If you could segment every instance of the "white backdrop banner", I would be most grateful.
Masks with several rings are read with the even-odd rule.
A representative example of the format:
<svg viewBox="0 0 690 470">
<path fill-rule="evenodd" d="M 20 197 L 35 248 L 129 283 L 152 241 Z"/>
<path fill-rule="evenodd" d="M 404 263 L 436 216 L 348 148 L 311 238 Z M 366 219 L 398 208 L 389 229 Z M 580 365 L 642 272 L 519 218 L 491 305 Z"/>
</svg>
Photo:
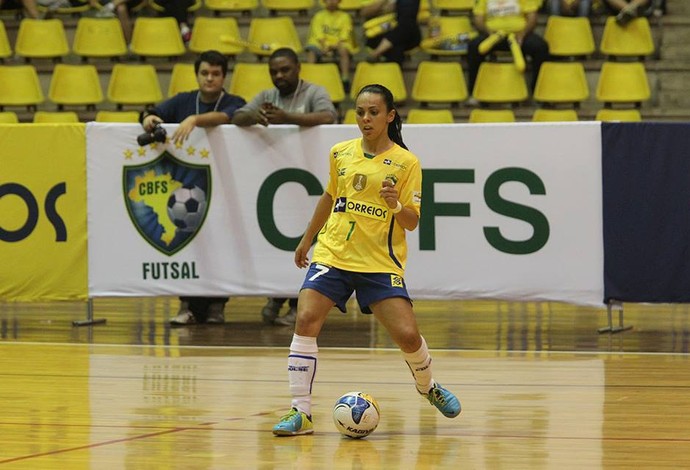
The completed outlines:
<svg viewBox="0 0 690 470">
<path fill-rule="evenodd" d="M 90 123 L 87 127 L 89 250 L 89 296 L 204 295 L 295 295 L 306 273 L 293 266 L 293 251 L 327 182 L 329 148 L 336 142 L 360 135 L 355 125 L 311 127 L 282 126 L 242 128 L 223 126 L 209 130 L 197 129 L 183 146 L 170 143 L 139 147 L 135 141 L 142 128 L 134 124 Z M 420 159 L 424 173 L 422 221 L 418 230 L 409 234 L 410 248 L 406 279 L 414 298 L 441 299 L 484 298 L 515 300 L 550 300 L 589 305 L 603 305 L 603 265 L 601 195 L 601 142 L 599 122 L 563 124 L 497 124 L 409 125 L 403 130 L 406 143 Z M 166 125 L 169 136 L 176 125 Z"/>
</svg>

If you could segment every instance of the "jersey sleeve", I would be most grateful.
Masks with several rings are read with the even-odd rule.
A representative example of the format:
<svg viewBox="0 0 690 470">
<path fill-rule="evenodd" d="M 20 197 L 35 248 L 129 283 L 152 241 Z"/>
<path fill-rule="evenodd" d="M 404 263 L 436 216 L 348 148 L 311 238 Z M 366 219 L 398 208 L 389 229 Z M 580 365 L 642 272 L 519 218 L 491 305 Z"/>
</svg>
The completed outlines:
<svg viewBox="0 0 690 470">
<path fill-rule="evenodd" d="M 418 216 L 420 216 L 421 210 L 421 200 L 422 192 L 421 194 L 422 176 L 421 167 L 418 160 L 417 159 L 410 165 L 407 181 L 402 189 L 401 202 L 404 206 L 414 210 Z"/>
<path fill-rule="evenodd" d="M 329 194 L 334 198 L 336 197 L 337 191 L 338 174 L 337 169 L 337 157 L 339 145 L 334 145 L 331 149 L 329 153 L 329 178 L 327 186 L 325 192 Z"/>
</svg>

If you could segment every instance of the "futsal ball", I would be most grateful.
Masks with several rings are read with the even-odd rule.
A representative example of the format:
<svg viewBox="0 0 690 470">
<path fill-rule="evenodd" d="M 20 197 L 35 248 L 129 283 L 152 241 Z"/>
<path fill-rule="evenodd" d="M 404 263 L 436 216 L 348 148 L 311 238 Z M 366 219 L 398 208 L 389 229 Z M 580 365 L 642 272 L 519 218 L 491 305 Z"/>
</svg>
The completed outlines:
<svg viewBox="0 0 690 470">
<path fill-rule="evenodd" d="M 376 401 L 372 396 L 362 392 L 355 391 L 346 393 L 336 401 L 333 411 L 333 417 L 335 425 L 339 432 L 348 437 L 356 439 L 366 437 L 374 431 L 379 423 L 380 415 L 379 407 Z"/>
<path fill-rule="evenodd" d="M 167 204 L 167 209 L 168 215 L 171 220 L 179 230 L 187 232 L 192 232 L 198 228 L 203 220 L 206 209 L 206 196 L 204 191 L 197 186 L 188 187 L 177 188 L 169 198 Z"/>
</svg>

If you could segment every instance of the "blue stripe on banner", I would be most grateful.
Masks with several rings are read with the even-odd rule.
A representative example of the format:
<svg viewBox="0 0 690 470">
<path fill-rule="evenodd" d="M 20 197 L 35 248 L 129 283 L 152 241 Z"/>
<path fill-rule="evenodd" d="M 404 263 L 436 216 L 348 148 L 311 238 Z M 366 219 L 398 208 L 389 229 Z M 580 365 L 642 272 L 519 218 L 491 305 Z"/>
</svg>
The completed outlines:
<svg viewBox="0 0 690 470">
<path fill-rule="evenodd" d="M 690 123 L 602 123 L 603 223 L 604 235 L 604 302 L 612 299 L 634 302 L 690 302 Z"/>
</svg>

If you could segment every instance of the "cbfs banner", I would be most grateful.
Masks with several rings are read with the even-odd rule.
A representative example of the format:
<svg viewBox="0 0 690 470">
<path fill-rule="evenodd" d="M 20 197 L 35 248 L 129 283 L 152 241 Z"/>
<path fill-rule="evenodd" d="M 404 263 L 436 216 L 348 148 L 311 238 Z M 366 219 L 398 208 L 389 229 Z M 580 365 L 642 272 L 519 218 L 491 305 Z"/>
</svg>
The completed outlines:
<svg viewBox="0 0 690 470">
<path fill-rule="evenodd" d="M 139 125 L 91 123 L 87 126 L 89 201 L 89 281 L 91 295 L 295 295 L 305 275 L 293 265 L 293 251 L 327 182 L 329 150 L 334 143 L 361 135 L 355 126 L 325 126 L 301 129 L 295 126 L 196 129 L 185 144 L 166 143 L 140 147 L 136 143 Z M 602 297 L 601 154 L 599 123 L 563 124 L 408 126 L 403 130 L 406 143 L 420 159 L 423 170 L 422 218 L 419 229 L 409 235 L 409 256 L 406 280 L 415 298 L 489 298 L 523 300 L 555 300 L 600 306 Z M 170 136 L 176 125 L 165 125 Z"/>
<path fill-rule="evenodd" d="M 0 271 L 0 301 L 72 300 L 87 298 L 87 240 L 86 215 L 85 128 L 83 124 L 9 124 L 0 126 L 0 229 L 0 257 L 4 266 Z"/>
</svg>

